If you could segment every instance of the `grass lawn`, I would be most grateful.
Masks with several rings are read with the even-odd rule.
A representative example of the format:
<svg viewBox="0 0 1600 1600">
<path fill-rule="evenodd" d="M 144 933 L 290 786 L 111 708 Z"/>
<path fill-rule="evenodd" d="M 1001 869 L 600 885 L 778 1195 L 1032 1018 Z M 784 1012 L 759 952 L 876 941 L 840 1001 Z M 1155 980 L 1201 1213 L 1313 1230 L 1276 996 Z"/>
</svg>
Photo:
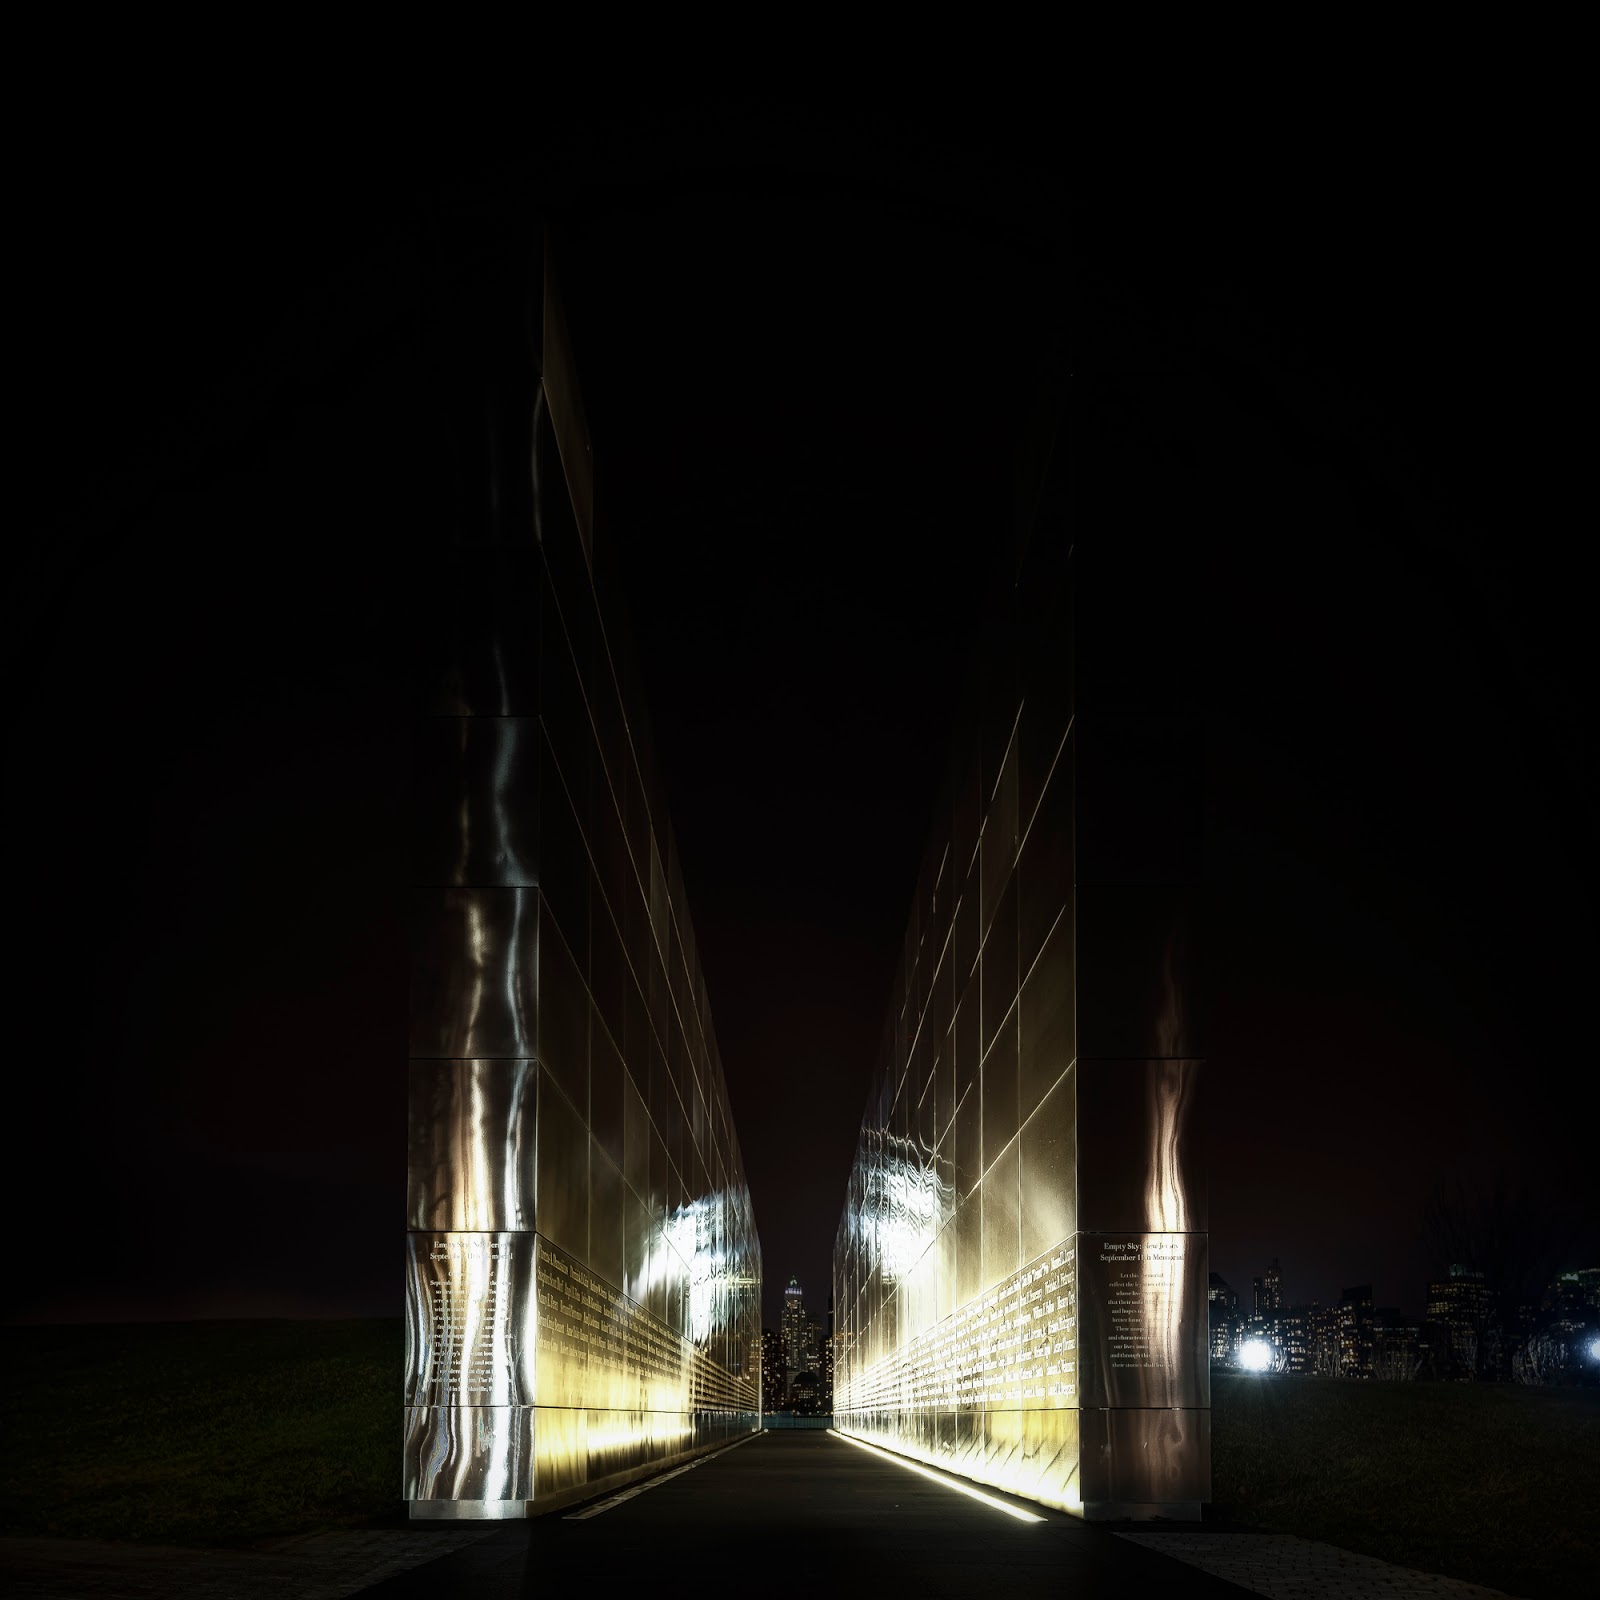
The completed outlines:
<svg viewBox="0 0 1600 1600">
<path fill-rule="evenodd" d="M 198 1545 L 242 1544 L 268 1537 L 344 1527 L 400 1524 L 403 1327 L 397 1319 L 329 1322 L 250 1321 L 0 1330 L 8 1381 L 0 1397 L 4 1463 L 0 1471 L 0 1533 Z"/>
<path fill-rule="evenodd" d="M 1415 1568 L 1488 1585 L 1531 1600 L 1595 1594 L 1600 1579 L 1600 1392 L 1479 1385 L 1405 1384 L 1214 1374 L 1213 1379 L 1213 1501 L 1206 1520 L 1221 1525 L 1300 1535 Z"/>
</svg>

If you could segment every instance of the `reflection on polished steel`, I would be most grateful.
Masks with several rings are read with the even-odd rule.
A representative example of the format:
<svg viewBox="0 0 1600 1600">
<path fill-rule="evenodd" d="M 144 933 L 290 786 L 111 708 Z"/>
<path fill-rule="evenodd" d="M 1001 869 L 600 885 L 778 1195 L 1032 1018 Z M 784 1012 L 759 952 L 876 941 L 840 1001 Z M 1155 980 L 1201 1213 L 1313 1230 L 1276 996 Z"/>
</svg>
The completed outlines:
<svg viewBox="0 0 1600 1600">
<path fill-rule="evenodd" d="M 537 887 L 540 730 L 537 718 L 505 716 L 435 716 L 419 718 L 413 736 L 413 875 L 417 882 L 457 887 L 508 886 Z"/>
<path fill-rule="evenodd" d="M 532 1061 L 413 1060 L 410 1067 L 407 1227 L 424 1232 L 497 1232 L 528 1228 L 534 1220 L 535 1152 L 534 1146 L 536 1067 Z"/>
<path fill-rule="evenodd" d="M 506 1508 L 498 1514 L 519 1514 L 532 1493 L 534 1408 L 530 1406 L 438 1405 L 406 1407 L 403 1496 L 411 1501 L 472 1502 Z"/>
<path fill-rule="evenodd" d="M 1075 603 L 1085 549 L 1104 572 L 1088 513 L 1116 516 L 1086 467 L 1065 473 L 1066 435 L 1061 433 L 1035 522 L 1017 551 L 1016 581 L 985 618 L 976 689 L 957 726 L 956 755 L 926 851 L 835 1245 L 835 1421 L 846 1434 L 1086 1516 L 1195 1516 L 1209 1493 L 1209 1375 L 1206 1348 L 1207 1227 L 1201 1115 L 1204 1053 L 1195 971 L 1196 739 L 1169 677 L 1123 664 L 1138 644 L 1106 633 L 1101 617 L 1136 600 L 1097 588 L 1092 612 Z M 1165 580 L 1155 535 L 1121 526 L 1115 543 L 1128 552 L 1119 582 L 1158 589 Z M 1064 481 L 1072 479 L 1082 546 L 1074 546 Z"/>
<path fill-rule="evenodd" d="M 413 909 L 411 992 L 411 1052 L 414 1059 L 518 1059 L 532 1057 L 538 963 L 539 891 L 521 888 L 429 888 L 416 890 Z"/>
<path fill-rule="evenodd" d="M 1185 1309 L 1206 1306 L 1206 1278 L 1192 1286 L 1187 1283 L 1186 1263 L 1192 1271 L 1194 1258 L 1186 1254 L 1188 1219 L 1179 1150 L 1186 1122 L 1186 1101 L 1196 1081 L 1186 1061 L 1167 1059 L 1147 1065 L 1150 1093 L 1147 1115 L 1150 1145 L 1145 1214 L 1146 1319 L 1154 1357 L 1150 1370 L 1175 1377 L 1184 1367 Z M 1190 1317 L 1188 1338 L 1200 1362 L 1209 1370 L 1205 1319 Z M 1179 1396 L 1195 1387 L 1178 1384 L 1170 1404 L 1180 1404 Z"/>
<path fill-rule="evenodd" d="M 516 341 L 527 316 L 513 306 L 484 346 L 453 350 L 465 404 L 456 455 L 490 477 L 479 495 L 468 481 L 447 571 L 434 589 L 438 627 L 420 648 L 420 704 L 414 738 L 404 1488 L 415 1517 L 515 1517 L 627 1480 L 759 1426 L 760 1250 L 671 833 L 650 763 L 640 693 L 618 644 L 603 542 L 594 537 L 583 410 L 547 269 L 542 381 Z"/>
</svg>

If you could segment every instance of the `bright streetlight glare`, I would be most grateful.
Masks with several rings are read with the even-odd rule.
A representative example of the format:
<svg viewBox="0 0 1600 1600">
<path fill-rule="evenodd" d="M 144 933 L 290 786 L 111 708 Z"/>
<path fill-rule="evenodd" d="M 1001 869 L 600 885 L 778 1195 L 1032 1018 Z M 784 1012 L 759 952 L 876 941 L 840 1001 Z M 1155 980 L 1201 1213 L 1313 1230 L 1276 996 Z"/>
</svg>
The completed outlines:
<svg viewBox="0 0 1600 1600">
<path fill-rule="evenodd" d="M 1255 1338 L 1246 1341 L 1242 1346 L 1240 1352 L 1240 1361 L 1245 1370 L 1259 1372 L 1269 1371 L 1273 1364 L 1273 1350 L 1271 1344 L 1263 1339 Z"/>
</svg>

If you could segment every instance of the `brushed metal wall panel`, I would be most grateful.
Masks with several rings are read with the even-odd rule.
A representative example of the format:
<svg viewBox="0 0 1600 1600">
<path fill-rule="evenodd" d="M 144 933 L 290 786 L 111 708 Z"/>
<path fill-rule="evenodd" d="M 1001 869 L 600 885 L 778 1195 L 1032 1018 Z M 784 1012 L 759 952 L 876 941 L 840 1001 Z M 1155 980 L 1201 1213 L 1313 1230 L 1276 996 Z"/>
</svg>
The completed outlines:
<svg viewBox="0 0 1600 1600">
<path fill-rule="evenodd" d="M 1040 948 L 1064 905 L 1069 902 L 1074 878 L 1074 735 L 1068 730 L 1053 758 L 1053 765 L 1032 817 L 1024 822 L 1024 838 L 1017 865 L 1019 968 L 1024 977 L 1032 966 Z"/>
<path fill-rule="evenodd" d="M 1079 1056 L 1128 1059 L 1205 1057 L 1206 1053 L 1202 952 L 1197 936 L 1198 891 L 1167 885 L 1091 885 L 1076 889 L 1076 1008 L 1077 1048 Z"/>
<path fill-rule="evenodd" d="M 955 1052 L 955 1096 L 958 1107 L 963 1105 L 969 1090 L 979 1084 L 979 1064 L 981 1059 L 980 984 L 978 974 L 973 974 L 958 999 L 952 1032 Z"/>
<path fill-rule="evenodd" d="M 1032 1487 L 1019 1490 L 1044 1503 L 1063 1509 L 1076 1509 L 1080 1503 L 1080 1413 L 1076 1409 L 1027 1412 L 1024 1419 L 1022 1476 Z"/>
<path fill-rule="evenodd" d="M 589 1267 L 608 1283 L 620 1287 L 624 1280 L 624 1182 L 620 1171 L 596 1138 L 591 1145 L 589 1174 L 590 1180 Z"/>
<path fill-rule="evenodd" d="M 1019 1264 L 1019 1180 L 1020 1176 L 1019 1143 L 1014 1134 L 1012 1140 L 996 1158 L 985 1175 L 981 1186 L 982 1222 L 982 1259 L 981 1280 L 984 1291 L 989 1291 L 1016 1272 Z"/>
<path fill-rule="evenodd" d="M 486 1232 L 531 1230 L 535 1226 L 536 1070 L 533 1062 L 512 1060 L 420 1060 L 409 1064 L 408 1114 L 407 1225 L 411 1230 Z"/>
<path fill-rule="evenodd" d="M 980 1047 L 986 1054 L 1014 1005 L 1018 989 L 1017 884 L 1014 878 L 1007 883 L 992 917 L 980 956 L 980 984 L 982 1007 Z"/>
<path fill-rule="evenodd" d="M 447 885 L 460 887 L 535 886 L 539 883 L 538 858 L 541 738 L 537 719 L 509 717 L 423 717 L 414 721 L 411 808 L 413 882 L 420 885 Z"/>
<path fill-rule="evenodd" d="M 1018 1012 L 1014 992 L 1005 1020 L 996 1031 L 980 1069 L 982 1140 L 982 1159 L 985 1169 L 991 1164 L 998 1152 L 1011 1142 L 1020 1126 L 1018 1069 L 1017 1026 Z"/>
<path fill-rule="evenodd" d="M 624 1275 L 621 1287 L 627 1295 L 637 1303 L 643 1304 L 647 1301 L 654 1272 L 656 1253 L 661 1247 L 659 1239 L 660 1226 L 645 1203 L 629 1189 L 624 1194 Z"/>
<path fill-rule="evenodd" d="M 592 1005 L 582 973 L 558 927 L 542 922 L 541 927 L 537 1053 L 541 1063 L 586 1121 L 589 1102 L 589 1039 Z M 548 914 L 548 904 L 541 907 L 542 916 Z"/>
<path fill-rule="evenodd" d="M 584 1119 L 557 1087 L 549 1072 L 540 1068 L 536 1194 L 539 1232 L 580 1260 L 588 1259 L 589 1189 L 588 1161 L 590 1142 Z"/>
<path fill-rule="evenodd" d="M 1077 1063 L 1078 1192 L 1079 1228 L 1097 1232 L 1204 1232 L 1208 1229 L 1205 1106 L 1206 1063 L 1192 1060 L 1131 1061 L 1083 1059 Z"/>
<path fill-rule="evenodd" d="M 413 892 L 410 1005 L 410 1055 L 415 1058 L 527 1058 L 535 1055 L 539 924 L 538 891 L 516 888 L 419 888 Z"/>
<path fill-rule="evenodd" d="M 1059 913 L 1032 968 L 1025 977 L 1019 999 L 1018 1065 L 1020 1115 L 1026 1119 L 1076 1056 L 1076 1005 L 1074 959 L 1074 916 L 1070 899 Z"/>
<path fill-rule="evenodd" d="M 540 805 L 539 865 L 544 914 L 555 923 L 582 976 L 587 977 L 591 896 L 600 897 L 580 820 L 586 805 L 581 796 L 568 793 L 575 787 L 569 772 L 556 773 L 554 758 L 547 743 L 542 760 L 544 782 Z"/>
<path fill-rule="evenodd" d="M 976 1189 L 964 1199 L 958 1201 L 954 1225 L 956 1234 L 956 1286 L 954 1298 L 958 1306 L 966 1306 L 981 1290 L 982 1258 L 982 1215 L 980 1190 Z"/>
<path fill-rule="evenodd" d="M 540 709 L 539 648 L 544 570 L 537 546 L 530 538 L 518 543 L 465 542 L 450 547 L 443 555 L 429 627 L 416 641 L 422 685 L 418 705 L 423 714 L 450 717 L 538 716 Z"/>
<path fill-rule="evenodd" d="M 533 1495 L 533 1407 L 525 1405 L 485 1406 L 424 1406 L 406 1407 L 403 1452 L 403 1497 L 412 1501 L 527 1502 Z"/>
<path fill-rule="evenodd" d="M 1077 1152 L 1073 1069 L 1068 1068 L 1024 1124 L 1020 1136 L 1020 1259 L 1031 1260 L 1077 1232 L 1076 1188 Z"/>
<path fill-rule="evenodd" d="M 533 1403 L 534 1394 L 535 1327 L 533 1234 L 527 1233 L 413 1233 L 407 1234 L 407 1263 L 405 1393 L 407 1406 L 502 1407 Z M 506 1498 L 487 1493 L 468 1498 Z"/>
<path fill-rule="evenodd" d="M 625 1071 L 623 1081 L 623 1139 L 624 1151 L 623 1168 L 626 1181 L 636 1195 L 645 1196 L 650 1192 L 650 1153 L 653 1132 L 644 1100 L 637 1087 L 632 1072 Z"/>
<path fill-rule="evenodd" d="M 621 1168 L 626 1158 L 625 1137 L 624 1071 L 621 1056 L 598 1014 L 591 1014 L 589 1092 L 589 1120 L 592 1133 L 613 1163 Z"/>
<path fill-rule="evenodd" d="M 986 941 L 1000 897 L 1011 877 L 1019 841 L 1017 749 L 1014 736 L 1009 742 L 988 808 L 979 844 L 980 926 Z"/>
<path fill-rule="evenodd" d="M 1086 1409 L 1080 1413 L 1081 1496 L 1091 1515 L 1096 1501 L 1117 1507 L 1190 1506 L 1211 1498 L 1211 1434 L 1209 1409 Z"/>
</svg>

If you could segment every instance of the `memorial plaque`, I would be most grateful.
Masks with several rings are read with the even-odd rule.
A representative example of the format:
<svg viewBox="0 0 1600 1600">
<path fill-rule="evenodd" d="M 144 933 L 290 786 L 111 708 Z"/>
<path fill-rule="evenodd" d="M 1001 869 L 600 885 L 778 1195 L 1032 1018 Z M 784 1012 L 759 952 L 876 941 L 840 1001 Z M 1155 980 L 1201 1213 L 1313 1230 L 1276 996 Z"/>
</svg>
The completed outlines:
<svg viewBox="0 0 1600 1600">
<path fill-rule="evenodd" d="M 501 1406 L 534 1403 L 533 1264 L 534 1235 L 526 1234 L 408 1234 L 408 1268 L 406 1309 L 407 1377 L 407 1406 Z"/>
<path fill-rule="evenodd" d="M 1092 1407 L 1118 1406 L 1161 1407 L 1209 1405 L 1208 1329 L 1206 1314 L 1207 1254 L 1204 1235 L 1176 1234 L 1080 1235 L 1080 1277 L 1082 1405 Z"/>
</svg>

